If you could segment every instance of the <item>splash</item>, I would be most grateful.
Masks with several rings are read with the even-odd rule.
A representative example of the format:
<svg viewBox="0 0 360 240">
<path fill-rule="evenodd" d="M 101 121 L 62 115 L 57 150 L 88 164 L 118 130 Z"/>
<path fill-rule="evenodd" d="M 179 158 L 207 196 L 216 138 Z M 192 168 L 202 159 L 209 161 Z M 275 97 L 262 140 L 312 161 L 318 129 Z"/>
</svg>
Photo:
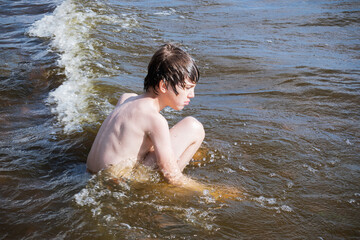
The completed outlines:
<svg viewBox="0 0 360 240">
<path fill-rule="evenodd" d="M 97 28 L 106 25 L 116 26 L 117 29 L 126 29 L 134 27 L 137 23 L 134 17 L 130 17 L 126 15 L 109 14 L 105 5 L 99 1 L 93 1 L 87 5 L 71 0 L 65 0 L 62 4 L 57 7 L 52 14 L 46 16 L 32 24 L 28 32 L 30 36 L 51 39 L 51 49 L 59 53 L 58 65 L 63 68 L 66 78 L 62 85 L 49 94 L 47 102 L 52 108 L 52 112 L 57 116 L 59 122 L 64 128 L 64 133 L 70 133 L 76 131 L 83 131 L 84 124 L 96 121 L 96 114 L 91 113 L 89 109 L 89 104 L 95 104 L 108 113 L 112 107 L 106 100 L 102 100 L 97 94 L 93 87 L 93 83 L 97 78 L 111 76 L 115 73 L 113 69 L 105 64 L 111 60 L 106 59 L 101 49 L 105 43 L 91 36 L 97 32 Z"/>
<path fill-rule="evenodd" d="M 136 230 L 139 238 L 146 236 L 146 231 L 140 227 L 139 220 L 148 222 L 154 229 L 158 229 L 159 231 L 157 236 L 161 237 L 161 232 L 168 234 L 168 231 L 176 231 L 176 229 L 191 228 L 196 228 L 210 232 L 216 232 L 219 228 L 215 222 L 216 218 L 215 211 L 223 205 L 213 200 L 209 202 L 210 195 L 190 195 L 177 191 L 172 187 L 160 180 L 156 171 L 141 167 L 124 178 L 115 179 L 109 171 L 101 171 L 90 179 L 86 187 L 74 196 L 74 201 L 78 207 L 89 212 L 96 221 L 101 225 L 110 229 L 115 228 L 125 230 Z M 140 174 L 142 176 L 146 175 L 150 177 L 148 180 L 144 181 L 143 177 L 138 178 Z M 136 209 L 141 209 L 141 211 L 135 210 Z"/>
<path fill-rule="evenodd" d="M 274 210 L 278 213 L 285 212 L 293 212 L 293 210 L 290 206 L 283 204 L 278 203 L 278 200 L 274 198 L 267 198 L 263 196 L 259 196 L 261 197 L 256 197 L 252 198 L 252 200 L 258 203 L 264 208 Z"/>
</svg>

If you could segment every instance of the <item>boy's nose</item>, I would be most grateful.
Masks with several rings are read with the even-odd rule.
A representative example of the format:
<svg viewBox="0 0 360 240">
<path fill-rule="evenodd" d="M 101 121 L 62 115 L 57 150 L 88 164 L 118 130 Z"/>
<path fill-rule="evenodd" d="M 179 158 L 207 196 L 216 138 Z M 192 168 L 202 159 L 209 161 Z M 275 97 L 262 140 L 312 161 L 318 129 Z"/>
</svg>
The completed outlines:
<svg viewBox="0 0 360 240">
<path fill-rule="evenodd" d="M 194 90 L 193 89 L 189 92 L 188 97 L 190 98 L 194 98 L 195 96 Z"/>
</svg>

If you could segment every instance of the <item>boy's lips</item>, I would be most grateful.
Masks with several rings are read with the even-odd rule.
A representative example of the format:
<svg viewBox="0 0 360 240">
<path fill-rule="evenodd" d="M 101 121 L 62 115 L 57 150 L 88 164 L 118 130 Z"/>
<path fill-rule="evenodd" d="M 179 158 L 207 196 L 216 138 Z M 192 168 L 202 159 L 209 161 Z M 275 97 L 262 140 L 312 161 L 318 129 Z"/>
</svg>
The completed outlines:
<svg viewBox="0 0 360 240">
<path fill-rule="evenodd" d="M 184 104 L 187 105 L 191 102 L 189 101 L 185 101 Z"/>
</svg>

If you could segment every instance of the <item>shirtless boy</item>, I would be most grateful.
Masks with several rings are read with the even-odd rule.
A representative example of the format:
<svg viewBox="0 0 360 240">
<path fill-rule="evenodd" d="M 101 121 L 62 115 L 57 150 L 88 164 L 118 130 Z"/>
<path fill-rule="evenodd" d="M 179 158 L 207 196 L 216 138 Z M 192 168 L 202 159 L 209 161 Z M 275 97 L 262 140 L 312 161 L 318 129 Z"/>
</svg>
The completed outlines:
<svg viewBox="0 0 360 240">
<path fill-rule="evenodd" d="M 176 110 L 182 110 L 195 95 L 194 90 L 199 78 L 199 71 L 194 61 L 188 53 L 171 44 L 164 44 L 153 56 L 148 67 L 148 73 L 144 81 L 144 92 L 141 96 L 133 93 L 126 93 L 121 96 L 113 112 L 109 115 L 100 128 L 87 159 L 87 166 L 88 170 L 95 173 L 115 165 L 133 168 L 137 163 L 158 168 L 169 183 L 180 186 L 191 186 L 198 185 L 195 181 L 185 176 L 182 172 L 200 146 L 205 136 L 202 124 L 193 117 L 187 117 L 183 119 L 170 129 L 167 120 L 159 113 L 162 109 L 168 106 Z"/>
</svg>

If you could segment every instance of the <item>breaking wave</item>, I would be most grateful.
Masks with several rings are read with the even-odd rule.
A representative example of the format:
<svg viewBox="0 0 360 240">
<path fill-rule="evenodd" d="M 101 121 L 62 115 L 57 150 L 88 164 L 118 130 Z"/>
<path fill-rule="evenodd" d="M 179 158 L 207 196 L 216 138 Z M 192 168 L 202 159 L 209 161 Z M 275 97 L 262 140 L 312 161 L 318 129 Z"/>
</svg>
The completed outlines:
<svg viewBox="0 0 360 240">
<path fill-rule="evenodd" d="M 96 114 L 91 113 L 89 109 L 89 104 L 98 104 L 102 111 L 109 112 L 112 107 L 110 103 L 106 100 L 101 99 L 97 94 L 93 86 L 95 80 L 101 77 L 106 77 L 115 75 L 116 71 L 111 65 L 111 59 L 106 59 L 106 54 L 104 54 L 104 43 L 98 39 L 91 36 L 97 33 L 98 26 L 111 25 L 117 31 L 130 29 L 136 26 L 137 22 L 135 17 L 124 14 L 109 14 L 108 9 L 105 4 L 99 1 L 90 1 L 87 6 L 72 0 L 64 0 L 54 11 L 51 15 L 46 15 L 41 19 L 32 24 L 28 32 L 30 36 L 50 39 L 50 47 L 49 51 L 56 51 L 59 55 L 58 64 L 60 68 L 63 68 L 66 78 L 62 85 L 50 93 L 47 102 L 51 107 L 52 111 L 57 117 L 58 121 L 63 127 L 65 133 L 70 133 L 76 131 L 83 131 L 83 125 L 87 123 L 97 121 Z"/>
</svg>

